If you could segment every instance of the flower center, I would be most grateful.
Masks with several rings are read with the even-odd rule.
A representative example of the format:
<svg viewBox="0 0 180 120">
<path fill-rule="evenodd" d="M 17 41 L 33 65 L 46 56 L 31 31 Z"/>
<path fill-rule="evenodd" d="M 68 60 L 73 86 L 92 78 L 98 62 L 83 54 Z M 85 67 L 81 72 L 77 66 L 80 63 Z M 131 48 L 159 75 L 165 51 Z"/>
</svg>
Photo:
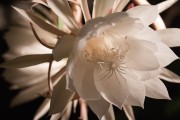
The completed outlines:
<svg viewBox="0 0 180 120">
<path fill-rule="evenodd" d="M 100 37 L 92 38 L 87 44 L 87 45 L 82 52 L 83 59 L 87 62 L 94 65 L 100 65 L 101 68 L 106 70 L 108 71 L 112 71 L 116 70 L 122 72 L 124 67 L 123 68 L 123 64 L 125 63 L 126 52 L 127 54 L 129 47 L 129 45 L 125 39 L 123 40 L 122 45 L 121 45 L 117 47 L 113 46 L 114 42 L 113 45 L 111 42 L 113 41 L 108 41 L 104 40 L 105 38 L 104 39 L 101 35 Z"/>
</svg>

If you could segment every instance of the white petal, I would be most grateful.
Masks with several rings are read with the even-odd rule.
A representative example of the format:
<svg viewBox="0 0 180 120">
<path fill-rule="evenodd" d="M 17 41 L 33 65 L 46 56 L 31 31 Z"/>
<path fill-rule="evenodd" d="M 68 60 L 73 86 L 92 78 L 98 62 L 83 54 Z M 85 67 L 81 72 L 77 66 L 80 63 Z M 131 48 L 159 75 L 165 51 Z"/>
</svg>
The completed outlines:
<svg viewBox="0 0 180 120">
<path fill-rule="evenodd" d="M 135 79 L 128 76 L 127 76 L 129 74 L 125 73 L 128 74 L 126 75 L 125 76 L 127 84 L 128 90 L 128 96 L 125 102 L 125 105 L 131 105 L 143 107 L 144 106 L 145 94 L 145 86 L 143 82 L 144 81 L 140 81 Z"/>
<path fill-rule="evenodd" d="M 128 94 L 126 81 L 123 77 L 120 72 L 114 71 L 106 70 L 100 67 L 98 68 L 96 68 L 94 72 L 94 78 L 96 87 L 105 100 L 106 100 L 112 104 L 116 105 L 117 107 L 122 108 L 122 106 L 124 102 L 127 97 L 127 92 Z"/>
<path fill-rule="evenodd" d="M 36 67 L 32 70 L 35 70 L 33 71 L 37 73 L 33 74 L 33 72 L 30 72 L 30 74 L 26 74 L 26 73 L 22 71 L 27 70 L 28 72 L 27 68 L 19 70 L 20 69 L 16 70 L 18 69 L 6 69 L 4 73 L 3 72 L 3 76 L 6 80 L 7 81 L 12 84 L 11 89 L 21 89 L 32 86 L 33 85 L 34 85 L 46 80 L 47 78 L 47 77 L 43 75 L 47 74 L 47 70 L 45 74 L 44 72 L 42 73 L 41 74 L 39 70 L 41 70 L 36 68 Z"/>
<path fill-rule="evenodd" d="M 111 104 L 107 113 L 103 116 L 101 120 L 115 120 L 115 114 L 113 109 L 113 105 Z"/>
<path fill-rule="evenodd" d="M 161 99 L 170 99 L 168 92 L 165 85 L 164 84 L 160 79 L 156 78 L 154 79 L 153 79 L 145 81 L 146 95 L 147 96 L 152 98 Z"/>
<path fill-rule="evenodd" d="M 57 113 L 52 115 L 51 116 L 50 120 L 56 120 L 60 119 L 61 115 L 61 113 Z"/>
<path fill-rule="evenodd" d="M 129 42 L 128 40 L 129 46 L 129 50 L 127 54 L 126 55 L 126 65 L 130 68 L 132 68 L 136 70 L 144 70 L 142 71 L 146 70 L 151 71 L 156 69 L 159 68 L 159 64 L 157 59 L 153 52 L 149 49 L 149 47 L 152 49 L 151 47 L 153 47 L 153 44 L 149 42 L 150 43 L 146 42 L 142 42 L 136 40 L 132 40 L 131 38 L 131 41 L 128 37 Z M 146 47 L 142 44 L 146 43 L 145 45 L 147 46 L 148 45 L 148 49 L 147 47 Z"/>
<path fill-rule="evenodd" d="M 163 12 L 164 11 L 173 5 L 177 2 L 179 1 L 177 0 L 166 0 L 158 4 L 158 9 L 159 13 Z"/>
<path fill-rule="evenodd" d="M 38 120 L 45 115 L 48 111 L 50 107 L 50 99 L 48 98 L 46 98 L 36 112 L 35 116 L 34 116 L 33 120 Z"/>
<path fill-rule="evenodd" d="M 129 120 L 135 120 L 135 118 L 132 106 L 124 105 L 123 108 L 128 119 Z"/>
<path fill-rule="evenodd" d="M 68 104 L 70 102 L 74 95 L 74 92 L 72 92 L 66 89 L 66 79 L 64 75 L 54 88 L 52 95 L 50 106 L 50 109 L 49 114 L 51 115 L 57 113 L 61 113 L 61 116 L 64 112 L 64 111 Z"/>
<path fill-rule="evenodd" d="M 160 76 L 159 74 L 159 78 L 169 82 L 178 83 L 180 83 L 180 76 L 165 68 L 163 68 L 163 72 Z"/>
<path fill-rule="evenodd" d="M 159 49 L 157 48 L 156 44 L 160 40 L 160 37 L 158 36 L 158 34 L 156 34 L 156 32 L 150 29 L 147 28 L 147 29 L 145 28 L 145 29 L 139 29 L 139 28 L 137 28 L 137 25 L 135 29 L 130 27 L 129 29 L 127 29 L 128 32 L 126 33 L 123 31 L 123 29 L 122 30 L 123 32 L 120 33 L 119 30 L 115 31 L 110 28 L 110 29 L 107 30 L 104 33 L 103 37 L 104 36 L 104 39 L 107 39 L 107 41 L 109 40 L 110 41 L 113 43 L 113 47 L 116 46 L 115 48 L 123 47 L 123 44 L 124 44 L 124 46 L 128 46 L 129 48 L 128 49 L 131 49 L 130 47 L 132 47 L 133 50 L 133 47 L 136 47 L 139 46 L 140 47 L 140 46 L 143 46 L 143 47 L 147 48 L 153 52 L 156 52 Z M 132 33 L 133 33 L 134 30 L 134 33 L 136 33 L 136 34 L 129 35 L 129 32 L 131 34 L 131 31 L 132 31 Z M 129 42 L 128 45 L 126 44 L 126 40 L 128 40 Z M 121 33 L 125 33 L 124 35 L 123 34 L 121 35 Z M 128 36 L 125 35 L 125 34 L 128 34 Z M 116 32 L 117 32 L 117 33 Z M 155 34 L 154 34 L 155 33 Z M 132 43 L 131 43 L 132 42 Z"/>
<path fill-rule="evenodd" d="M 73 103 L 73 113 L 76 113 L 76 109 L 78 105 L 78 100 L 74 100 Z"/>
<path fill-rule="evenodd" d="M 111 32 L 111 33 L 115 32 L 113 33 L 121 35 L 133 34 L 137 33 L 143 30 L 144 28 L 143 24 L 139 22 L 141 21 L 140 20 L 132 18 L 129 17 L 127 13 L 114 13 L 106 17 L 99 17 L 89 21 L 84 25 L 79 34 L 77 38 L 78 42 L 79 41 L 76 49 L 82 50 L 90 39 L 95 36 L 96 37 L 100 35 L 105 32 L 107 33 Z"/>
<path fill-rule="evenodd" d="M 157 32 L 161 37 L 162 39 L 160 40 L 168 46 L 171 47 L 175 47 L 180 46 L 180 38 L 179 40 L 180 33 L 180 29 L 174 28 L 171 28 L 167 29 L 157 30 Z"/>
<path fill-rule="evenodd" d="M 113 4 L 115 0 L 94 0 L 94 3 L 92 17 L 94 18 L 99 17 L 103 17 L 109 14 L 110 14 L 111 10 L 112 10 Z"/>
<path fill-rule="evenodd" d="M 76 91 L 74 85 L 73 86 L 73 81 L 69 75 L 69 73 L 66 73 L 66 89 L 71 90 L 69 91 L 74 91 L 75 92 Z M 68 67 L 67 66 L 67 68 L 68 68 Z M 68 71 L 68 70 L 67 69 L 67 71 Z"/>
<path fill-rule="evenodd" d="M 136 34 L 144 29 L 144 27 L 140 20 L 138 19 L 133 18 L 129 17 L 126 13 L 115 13 L 106 17 L 107 21 L 107 23 L 110 22 L 113 24 L 115 24 L 107 30 L 112 31 L 120 35 L 129 35 Z"/>
<path fill-rule="evenodd" d="M 77 41 L 79 41 L 77 45 L 75 46 L 78 48 L 75 48 L 80 50 L 80 51 L 84 48 L 88 41 L 88 40 L 94 36 L 98 35 L 98 33 L 101 33 L 104 29 L 108 27 L 109 26 L 104 26 L 101 28 L 99 28 L 99 27 L 105 19 L 100 17 L 96 18 L 87 22 L 83 27 L 80 32 L 77 38 L 76 37 Z"/>
<path fill-rule="evenodd" d="M 139 18 L 145 26 L 148 26 L 154 22 L 158 16 L 158 10 L 157 6 L 147 5 L 143 5 L 141 6 L 137 6 L 128 10 L 127 12 L 130 16 L 135 18 Z"/>
<path fill-rule="evenodd" d="M 62 36 L 58 41 L 53 51 L 53 56 L 56 61 L 58 61 L 62 59 L 63 58 L 64 58 L 68 57 L 72 49 L 74 44 L 74 40 L 75 38 L 73 36 L 69 35 L 64 35 L 66 36 Z"/>
<path fill-rule="evenodd" d="M 71 68 L 70 72 L 68 72 L 70 76 L 73 81 L 73 84 L 76 90 L 81 97 L 86 100 L 96 100 L 100 99 L 100 95 L 96 88 L 94 83 L 93 72 L 93 68 L 92 64 L 90 64 L 81 59 L 77 57 L 72 61 L 71 62 L 69 66 L 71 67 Z"/>
<path fill-rule="evenodd" d="M 134 39 L 139 40 L 144 40 L 155 43 L 158 42 L 160 42 L 161 38 L 156 31 L 155 32 L 152 28 L 148 27 L 144 27 L 144 29 L 137 33 L 132 35 L 131 37 Z"/>
<path fill-rule="evenodd" d="M 87 101 L 87 103 L 91 109 L 98 117 L 99 119 L 103 118 L 101 117 L 106 114 L 110 106 L 110 103 L 109 103 L 101 97 L 101 99 L 99 100 L 93 100 Z"/>
<path fill-rule="evenodd" d="M 147 80 L 148 80 L 153 78 L 161 74 L 162 73 L 162 69 L 160 66 L 158 69 L 150 71 L 143 71 L 131 70 L 135 73 L 133 74 L 136 74 L 138 78 L 138 80 L 144 80 L 142 81 Z"/>
<path fill-rule="evenodd" d="M 64 0 L 47 0 L 48 6 L 59 16 L 70 30 L 75 34 L 77 34 L 78 33 L 80 28 L 77 22 L 76 21 L 76 20 L 68 3 L 68 1 Z"/>
<path fill-rule="evenodd" d="M 72 106 L 72 102 L 70 102 L 67 106 L 67 107 L 64 113 L 61 118 L 61 120 L 69 120 L 70 116 L 71 116 Z"/>
<path fill-rule="evenodd" d="M 158 45 L 158 50 L 155 54 L 158 60 L 160 65 L 163 67 L 167 66 L 168 65 L 174 61 L 174 60 L 178 59 L 178 57 L 168 46 L 163 43 L 159 42 L 159 43 L 155 45 Z"/>
<path fill-rule="evenodd" d="M 11 105 L 12 106 L 14 106 L 19 105 L 23 103 L 28 102 L 40 96 L 40 94 L 41 94 L 48 90 L 48 87 L 46 82 L 43 81 L 41 82 L 40 83 L 33 86 L 24 90 L 16 95 L 15 98 L 13 98 Z"/>
<path fill-rule="evenodd" d="M 165 29 L 166 27 L 166 26 L 160 15 L 158 15 L 157 19 L 153 22 L 153 26 L 154 26 L 156 30 L 161 29 Z M 137 0 L 138 4 L 145 5 L 150 5 L 150 3 L 146 0 L 140 0 L 142 1 L 138 1 Z"/>
<path fill-rule="evenodd" d="M 154 23 L 153 22 L 154 29 L 158 30 L 162 29 L 166 29 L 166 26 L 161 16 L 159 14 L 158 16 Z"/>
<path fill-rule="evenodd" d="M 108 24 L 111 25 L 111 28 L 116 28 L 116 30 L 119 30 L 120 28 L 121 32 L 120 33 L 124 31 L 121 29 L 127 29 L 132 30 L 129 28 L 133 28 L 133 30 L 135 29 L 137 30 L 136 33 L 140 31 L 142 31 L 142 30 L 144 27 L 145 26 L 141 23 L 140 19 L 131 17 L 130 15 L 129 17 L 129 14 L 125 12 L 116 12 L 118 13 L 114 13 L 109 15 L 105 17 L 106 22 L 104 21 L 103 20 L 104 24 Z M 127 31 L 125 30 L 125 32 L 129 32 Z M 128 34 L 130 33 L 125 33 Z M 141 30 L 139 30 L 140 28 Z M 123 32 L 122 34 L 124 34 Z"/>
<path fill-rule="evenodd" d="M 25 26 L 19 27 L 21 26 L 17 26 L 15 27 L 10 27 L 10 30 L 5 34 L 5 38 L 7 43 L 9 47 L 9 50 L 6 56 L 10 56 L 10 55 L 13 57 L 9 57 L 5 59 L 12 59 L 18 56 L 20 56 L 30 54 L 37 54 L 37 50 L 39 54 L 51 53 L 51 50 L 45 47 L 40 44 L 39 43 L 34 36 L 31 29 L 30 30 L 30 26 Z M 22 19 L 21 17 L 18 19 Z M 22 21 L 23 23 L 25 22 L 23 21 Z"/>
<path fill-rule="evenodd" d="M 136 43 L 133 43 L 132 44 L 130 43 L 131 46 L 132 47 L 132 49 L 135 49 L 135 48 L 133 48 L 133 47 L 138 47 L 139 46 L 139 47 L 144 47 L 151 51 L 151 52 L 155 52 L 158 51 L 158 48 L 155 43 L 147 40 L 141 40 L 139 39 L 136 41 Z M 129 41 L 129 42 L 133 42 L 133 41 Z M 136 38 L 137 39 L 137 38 Z M 134 41 L 135 42 L 135 41 Z"/>
<path fill-rule="evenodd" d="M 34 35 L 33 33 L 32 35 L 32 29 L 31 29 L 28 21 L 21 15 L 14 10 L 13 15 L 15 17 L 11 17 L 12 21 L 11 24 L 10 31 L 7 32 L 5 37 L 7 38 L 8 44 L 10 40 L 9 40 L 10 38 L 12 43 L 13 41 L 13 48 L 15 47 L 17 51 L 17 47 L 14 45 L 17 45 L 21 40 L 21 43 L 25 43 L 28 42 L 28 47 L 32 49 L 36 49 L 34 48 L 29 47 L 29 45 L 39 46 L 38 48 L 41 49 L 39 42 L 36 39 Z M 33 24 L 33 26 L 34 28 L 41 40 L 42 41 L 49 45 L 49 46 L 54 47 L 54 46 L 57 41 L 57 35 L 51 33 L 46 30 L 45 30 L 38 26 L 39 25 Z M 53 32 L 53 30 L 49 27 L 48 31 L 49 30 Z M 34 45 L 35 42 L 38 45 Z M 44 27 L 45 27 L 45 25 L 41 26 Z M 22 8 L 22 12 L 23 14 L 23 10 Z M 18 47 L 18 49 L 22 49 L 20 48 Z M 21 46 L 22 48 L 22 45 L 18 45 Z M 21 19 L 21 21 L 18 20 Z M 31 42 L 31 43 L 29 42 L 30 40 Z M 19 37 L 18 35 L 19 33 Z M 35 48 L 37 49 L 37 47 Z"/>
<path fill-rule="evenodd" d="M 22 9 L 17 7 L 12 7 L 17 11 L 24 17 L 29 21 L 32 22 L 32 23 L 37 25 L 43 29 L 54 34 L 59 35 L 65 35 L 66 33 L 65 32 L 60 30 L 54 26 L 46 22 L 35 15 Z"/>
<path fill-rule="evenodd" d="M 35 35 L 37 40 L 39 37 L 40 41 L 41 41 L 50 48 L 54 48 L 55 44 L 56 44 L 58 39 L 57 36 L 57 35 L 51 33 L 42 29 L 36 25 L 31 24 L 31 27 L 34 35 L 34 37 Z"/>
<path fill-rule="evenodd" d="M 130 0 L 115 0 L 114 5 L 112 12 L 114 13 L 115 12 L 121 12 L 123 10 Z"/>
<path fill-rule="evenodd" d="M 13 27 L 10 27 L 10 29 L 6 34 L 5 39 L 6 37 L 6 41 L 9 47 L 9 51 L 3 56 L 7 61 L 15 58 L 19 56 L 21 56 L 31 54 L 40 54 L 44 54 L 51 53 L 51 50 L 41 45 L 36 39 L 33 34 L 28 22 L 26 20 L 25 22 L 23 18 L 20 14 L 18 17 L 17 13 L 18 14 L 15 10 L 15 14 L 13 14 L 15 18 L 13 18 L 13 22 L 16 21 L 16 22 Z M 10 88 L 16 88 L 14 89 L 21 88 L 22 88 L 36 84 L 37 84 L 42 81 L 47 79 L 47 77 L 43 75 L 46 74 L 47 74 L 48 64 L 49 63 L 43 63 L 38 65 L 30 67 L 18 69 L 7 69 L 4 74 L 6 80 L 12 84 L 12 87 Z M 53 69 L 52 74 L 54 74 L 56 72 L 58 67 L 62 68 L 60 66 L 56 64 L 54 68 L 54 63 L 53 65 Z M 21 19 L 21 21 L 18 20 Z"/>
<path fill-rule="evenodd" d="M 3 73 L 8 82 L 10 82 L 12 84 L 20 86 L 24 84 L 29 84 L 30 81 L 30 86 L 32 81 L 32 84 L 40 82 L 47 77 L 43 76 L 43 74 L 47 74 L 48 64 L 44 63 L 39 65 L 26 68 L 14 69 L 8 69 L 4 72 L 6 73 Z M 36 79 L 35 81 L 33 80 Z"/>
<path fill-rule="evenodd" d="M 40 64 L 45 62 L 49 62 L 51 58 L 52 55 L 50 54 L 37 54 L 35 55 L 28 55 L 19 57 L 4 63 L 0 65 L 0 67 L 7 68 L 21 68 L 35 65 Z"/>
<path fill-rule="evenodd" d="M 11 83 L 12 85 L 12 87 L 10 88 L 17 89 L 17 88 L 19 89 L 31 86 L 39 83 L 40 82 L 45 81 L 47 80 L 47 76 L 44 75 L 48 73 L 47 72 L 49 64 L 47 63 L 43 63 L 38 65 L 25 68 L 13 69 L 6 69 L 4 73 L 3 74 L 3 75 L 7 81 Z M 57 63 L 58 62 L 53 62 L 52 67 L 52 69 L 51 74 L 55 74 L 56 73 L 62 68 L 65 66 L 66 62 L 67 61 L 63 60 L 61 61 Z"/>
<path fill-rule="evenodd" d="M 91 19 L 91 17 L 88 5 L 87 0 L 80 0 L 79 2 L 84 16 L 85 21 L 87 21 Z"/>
</svg>

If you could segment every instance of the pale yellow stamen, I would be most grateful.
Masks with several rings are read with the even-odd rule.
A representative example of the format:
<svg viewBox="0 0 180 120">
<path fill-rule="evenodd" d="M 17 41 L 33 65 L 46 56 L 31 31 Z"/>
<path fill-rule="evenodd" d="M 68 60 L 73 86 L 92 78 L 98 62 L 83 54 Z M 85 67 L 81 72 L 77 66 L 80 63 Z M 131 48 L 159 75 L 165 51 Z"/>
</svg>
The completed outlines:
<svg viewBox="0 0 180 120">
<path fill-rule="evenodd" d="M 112 45 L 111 46 L 106 43 L 108 42 L 104 40 L 103 34 L 102 33 L 99 37 L 95 37 L 88 41 L 87 45 L 82 52 L 83 60 L 84 60 L 88 63 L 92 64 L 93 65 L 100 65 L 102 69 L 104 69 L 108 71 L 115 71 L 123 72 L 123 65 L 125 61 L 125 58 L 127 51 L 128 53 L 129 45 L 126 40 L 126 36 L 124 39 L 122 43 L 124 45 L 122 45 L 117 48 L 111 47 Z M 111 42 L 110 40 L 109 42 Z M 124 47 L 121 47 L 122 46 Z"/>
</svg>

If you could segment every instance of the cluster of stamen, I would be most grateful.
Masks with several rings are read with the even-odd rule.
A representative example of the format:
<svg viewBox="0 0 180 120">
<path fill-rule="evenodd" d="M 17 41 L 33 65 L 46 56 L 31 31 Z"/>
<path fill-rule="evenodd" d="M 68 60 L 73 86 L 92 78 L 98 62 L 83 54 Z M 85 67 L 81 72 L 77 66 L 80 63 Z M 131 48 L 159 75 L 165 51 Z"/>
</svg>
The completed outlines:
<svg viewBox="0 0 180 120">
<path fill-rule="evenodd" d="M 125 62 L 126 53 L 128 52 L 128 43 L 124 42 L 124 46 L 121 48 L 122 47 L 116 48 L 111 48 L 109 49 L 105 48 L 107 49 L 103 48 L 105 49 L 95 47 L 90 50 L 88 50 L 84 49 L 82 53 L 83 53 L 84 59 L 86 62 L 96 65 L 100 65 L 102 69 L 109 71 L 114 71 L 116 70 L 122 73 L 123 73 L 123 70 L 124 66 L 123 66 Z"/>
</svg>

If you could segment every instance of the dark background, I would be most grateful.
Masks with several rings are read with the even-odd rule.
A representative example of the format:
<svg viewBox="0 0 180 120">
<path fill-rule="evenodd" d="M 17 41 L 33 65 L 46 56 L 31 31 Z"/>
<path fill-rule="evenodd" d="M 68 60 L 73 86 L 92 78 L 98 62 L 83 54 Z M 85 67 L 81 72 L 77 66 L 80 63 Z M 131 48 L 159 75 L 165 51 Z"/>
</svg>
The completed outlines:
<svg viewBox="0 0 180 120">
<path fill-rule="evenodd" d="M 138 107 L 134 107 L 135 112 L 136 120 L 180 120 L 180 84 L 176 84 L 172 83 L 164 82 L 169 92 L 170 96 L 172 99 L 171 101 L 165 100 L 158 100 L 147 98 L 146 98 L 145 102 L 144 109 Z M 39 106 L 40 104 L 43 100 L 43 98 L 39 98 L 31 102 L 18 106 L 14 108 L 10 108 L 9 106 L 11 99 L 20 91 L 16 90 L 12 91 L 13 90 L 9 90 L 10 84 L 8 83 L 0 76 L 0 120 L 32 120 L 36 110 Z M 0 0 L 0 23 L 4 20 L 4 24 L 0 24 L 0 53 L 1 55 L 7 51 L 8 50 L 8 46 L 7 46 L 3 37 L 6 31 L 8 31 L 8 27 L 10 19 L 9 14 L 11 11 L 10 4 L 14 3 L 13 2 L 12 0 Z M 161 14 L 161 15 L 165 21 L 167 27 L 171 28 L 176 27 L 176 28 L 180 28 L 180 3 L 179 1 L 169 9 Z M 180 75 L 180 61 L 178 60 L 177 60 L 170 65 L 167 67 L 170 69 L 179 75 Z M 116 115 L 116 119 L 119 120 L 128 120 L 125 116 L 124 112 L 116 108 L 114 108 Z M 75 120 L 78 119 L 79 113 L 79 108 L 76 109 L 78 109 L 76 114 L 72 114 L 71 119 L 71 120 Z M 89 119 L 91 120 L 95 120 L 97 119 L 93 113 L 89 110 Z M 175 53 L 179 56 L 180 56 L 180 47 L 175 47 L 177 48 L 172 48 Z M 164 0 L 150 0 L 148 1 L 152 4 L 156 4 Z M 41 120 L 47 120 L 50 118 L 46 116 Z M 3 73 L 4 69 L 0 69 L 0 75 Z M 0 62 L 4 62 L 2 58 L 0 58 Z"/>
</svg>

